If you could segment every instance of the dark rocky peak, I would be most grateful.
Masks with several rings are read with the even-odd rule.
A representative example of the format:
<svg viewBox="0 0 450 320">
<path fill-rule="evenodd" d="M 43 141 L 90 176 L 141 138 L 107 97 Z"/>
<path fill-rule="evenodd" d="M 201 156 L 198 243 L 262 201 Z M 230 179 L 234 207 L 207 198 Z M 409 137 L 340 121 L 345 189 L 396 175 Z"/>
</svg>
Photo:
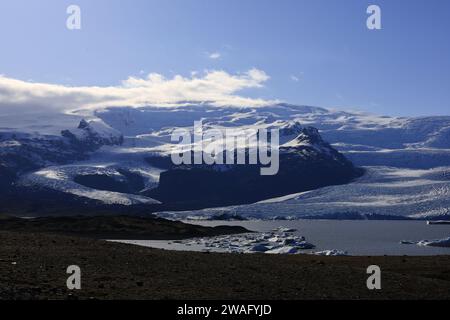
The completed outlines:
<svg viewBox="0 0 450 320">
<path fill-rule="evenodd" d="M 317 145 L 321 145 L 325 144 L 325 143 L 320 134 L 318 129 L 313 127 L 307 127 L 302 129 L 300 134 L 299 135 L 295 140 L 300 143 L 305 144 Z"/>
<path fill-rule="evenodd" d="M 82 119 L 79 124 L 78 129 L 85 129 L 89 127 L 89 123 L 84 119 Z"/>
<path fill-rule="evenodd" d="M 301 133 L 303 128 L 301 124 L 298 122 L 290 122 L 280 127 L 280 136 L 284 136 L 297 135 Z"/>
</svg>

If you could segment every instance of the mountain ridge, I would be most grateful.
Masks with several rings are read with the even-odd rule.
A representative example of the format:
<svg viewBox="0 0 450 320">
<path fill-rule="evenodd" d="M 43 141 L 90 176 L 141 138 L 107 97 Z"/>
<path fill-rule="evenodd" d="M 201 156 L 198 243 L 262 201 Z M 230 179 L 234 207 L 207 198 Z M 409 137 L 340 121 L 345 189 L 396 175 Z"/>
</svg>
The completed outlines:
<svg viewBox="0 0 450 320">
<path fill-rule="evenodd" d="M 114 204 L 139 205 L 146 202 L 158 203 L 155 199 L 140 194 L 136 187 L 128 187 L 122 183 L 136 183 L 147 195 L 152 193 L 159 184 L 161 172 L 171 169 L 170 162 L 164 164 L 177 147 L 171 140 L 173 129 L 182 128 L 192 131 L 194 121 L 203 120 L 204 127 L 237 132 L 248 129 L 279 129 L 281 149 L 298 145 L 312 145 L 326 151 L 324 144 L 300 139 L 296 141 L 300 132 L 310 127 L 316 128 L 327 144 L 358 166 L 390 166 L 402 169 L 430 169 L 450 165 L 450 116 L 417 118 L 380 116 L 361 112 L 332 110 L 318 107 L 278 104 L 259 107 L 217 107 L 206 103 L 192 104 L 187 102 L 181 106 L 165 107 L 149 106 L 137 108 L 129 107 L 118 107 L 99 109 L 87 114 L 81 110 L 67 114 L 25 114 L 18 114 L 14 117 L 0 115 L 0 187 L 3 191 L 17 184 L 22 187 L 30 187 L 37 190 L 52 190 L 82 197 L 83 201 L 97 201 Z M 113 194 L 110 190 L 99 190 L 95 188 L 103 185 L 109 180 L 115 185 Z M 163 168 L 148 159 L 161 159 Z M 137 182 L 133 176 L 140 176 Z M 315 134 L 310 132 L 310 138 Z"/>
</svg>

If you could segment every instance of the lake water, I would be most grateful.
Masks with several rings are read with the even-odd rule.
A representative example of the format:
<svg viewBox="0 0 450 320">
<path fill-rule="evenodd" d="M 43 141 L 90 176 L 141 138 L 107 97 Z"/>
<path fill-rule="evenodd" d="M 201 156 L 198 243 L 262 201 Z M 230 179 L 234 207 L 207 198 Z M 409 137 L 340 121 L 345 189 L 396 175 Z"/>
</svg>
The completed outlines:
<svg viewBox="0 0 450 320">
<path fill-rule="evenodd" d="M 446 255 L 450 254 L 450 248 L 424 247 L 413 244 L 409 245 L 400 244 L 400 240 L 410 240 L 414 241 L 440 239 L 450 237 L 450 225 L 427 225 L 425 221 L 349 221 L 327 220 L 299 220 L 295 221 L 206 221 L 194 222 L 202 226 L 236 225 L 242 226 L 250 230 L 260 232 L 268 232 L 275 228 L 282 226 L 297 229 L 295 234 L 306 237 L 307 241 L 317 246 L 313 251 L 318 251 L 335 249 L 345 251 L 350 255 Z M 138 245 L 171 250 L 201 251 L 207 248 L 196 245 L 188 245 L 171 241 L 131 241 L 119 241 Z"/>
</svg>

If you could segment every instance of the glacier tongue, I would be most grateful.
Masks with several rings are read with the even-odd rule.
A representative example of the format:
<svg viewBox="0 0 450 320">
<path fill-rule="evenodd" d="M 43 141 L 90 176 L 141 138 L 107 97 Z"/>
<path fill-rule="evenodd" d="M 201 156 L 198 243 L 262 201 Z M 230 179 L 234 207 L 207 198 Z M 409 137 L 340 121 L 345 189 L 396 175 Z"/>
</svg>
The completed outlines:
<svg viewBox="0 0 450 320">
<path fill-rule="evenodd" d="M 332 186 L 310 191 L 262 201 L 254 204 L 181 212 L 159 212 L 158 216 L 175 219 L 188 219 L 192 217 L 207 219 L 212 219 L 216 216 L 225 215 L 232 215 L 250 219 L 293 219 L 306 218 L 341 219 L 391 219 L 396 217 L 402 217 L 422 219 L 433 219 L 444 218 L 450 214 L 450 167 L 444 167 L 426 170 L 403 169 L 387 167 L 367 167 L 365 175 L 353 182 L 345 185 Z"/>
<path fill-rule="evenodd" d="M 132 205 L 139 204 L 159 204 L 159 201 L 143 196 L 134 194 L 130 194 L 105 190 L 100 190 L 88 187 L 75 182 L 74 177 L 81 175 L 107 175 L 112 176 L 118 179 L 121 175 L 115 167 L 98 167 L 93 163 L 90 165 L 86 163 L 84 164 L 49 167 L 24 175 L 18 182 L 20 186 L 35 188 L 45 188 L 70 194 L 83 198 L 101 201 L 105 204 Z"/>
</svg>

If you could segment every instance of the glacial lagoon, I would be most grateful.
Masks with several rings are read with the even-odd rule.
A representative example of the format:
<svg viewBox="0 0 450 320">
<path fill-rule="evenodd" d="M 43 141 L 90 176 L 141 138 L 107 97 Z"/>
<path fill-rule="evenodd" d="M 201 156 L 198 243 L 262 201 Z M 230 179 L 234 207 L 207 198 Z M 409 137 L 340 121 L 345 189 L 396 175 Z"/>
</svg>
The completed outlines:
<svg viewBox="0 0 450 320">
<path fill-rule="evenodd" d="M 126 240 L 118 242 L 169 250 L 225 252 L 245 252 L 292 253 L 289 249 L 293 246 L 299 248 L 296 252 L 308 254 L 318 253 L 325 254 L 345 254 L 358 256 L 405 255 L 413 256 L 436 255 L 450 255 L 450 247 L 442 247 L 422 246 L 414 243 L 420 241 L 442 239 L 450 237 L 450 225 L 429 225 L 424 221 L 383 221 L 359 220 L 355 221 L 341 220 L 305 220 L 283 221 L 253 221 L 184 221 L 205 226 L 232 225 L 242 226 L 257 233 L 251 235 L 227 236 L 199 239 L 191 239 L 180 241 L 164 241 Z M 291 229 L 292 232 L 282 232 L 280 227 Z M 402 244 L 401 241 L 411 241 L 411 244 Z M 313 244 L 315 248 L 309 248 L 308 244 Z M 261 246 L 267 246 L 262 251 Z"/>
</svg>

